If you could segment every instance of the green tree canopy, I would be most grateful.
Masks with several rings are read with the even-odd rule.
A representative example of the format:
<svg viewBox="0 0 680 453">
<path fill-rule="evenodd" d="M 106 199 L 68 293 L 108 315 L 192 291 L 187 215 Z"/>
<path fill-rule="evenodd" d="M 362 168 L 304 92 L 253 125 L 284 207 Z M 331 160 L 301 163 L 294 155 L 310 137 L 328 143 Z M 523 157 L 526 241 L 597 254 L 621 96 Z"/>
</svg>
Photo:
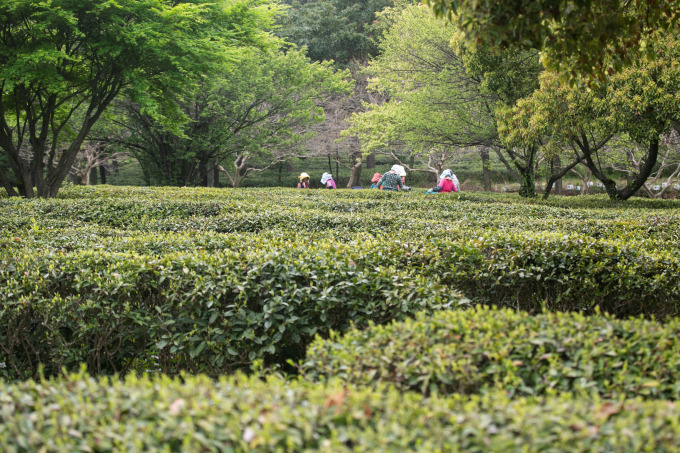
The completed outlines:
<svg viewBox="0 0 680 453">
<path fill-rule="evenodd" d="M 299 153 L 299 144 L 309 133 L 309 126 L 324 120 L 324 111 L 318 104 L 329 95 L 349 93 L 351 87 L 347 72 L 334 70 L 330 62 L 311 62 L 303 51 L 282 47 L 275 47 L 270 49 L 244 49 L 235 60 L 225 65 L 222 70 L 180 101 L 184 114 L 191 119 L 179 133 L 169 129 L 161 122 L 144 112 L 139 104 L 127 103 L 126 124 L 131 134 L 125 142 L 135 157 L 139 160 L 150 183 L 166 185 L 185 185 L 202 184 L 206 173 L 217 167 L 226 173 L 232 185 L 237 188 L 246 176 L 255 171 L 260 171 Z"/>
<path fill-rule="evenodd" d="M 574 77 L 583 74 L 600 78 L 631 62 L 631 50 L 646 50 L 654 31 L 658 29 L 670 30 L 676 27 L 680 18 L 680 2 L 661 0 L 510 0 L 506 1 L 450 0 L 422 0 L 429 5 L 437 16 L 444 17 L 464 31 L 467 43 L 472 47 L 494 47 L 521 46 L 543 50 L 542 60 L 546 67 Z"/>
<path fill-rule="evenodd" d="M 368 112 L 353 115 L 349 134 L 359 137 L 365 154 L 401 144 L 418 153 L 432 153 L 447 148 L 499 145 L 495 116 L 497 105 L 511 105 L 518 99 L 528 95 L 538 86 L 537 77 L 541 70 L 536 52 L 508 50 L 496 55 L 480 50 L 469 50 L 459 44 L 463 36 L 456 27 L 446 25 L 436 18 L 424 6 L 413 6 L 395 13 L 394 24 L 386 33 L 380 45 L 381 54 L 366 69 L 371 76 L 371 89 L 385 92 L 388 102 L 368 105 Z M 512 159 L 516 166 L 520 164 L 521 156 L 515 155 Z M 532 165 L 521 164 L 523 169 Z"/>
<path fill-rule="evenodd" d="M 626 199 L 635 194 L 643 185 L 655 167 L 658 157 L 660 136 L 677 126 L 680 115 L 680 39 L 677 34 L 660 32 L 652 45 L 656 56 L 652 59 L 638 53 L 633 64 L 619 72 L 607 77 L 596 89 L 588 90 L 567 84 L 554 72 L 545 72 L 541 79 L 541 87 L 530 97 L 521 100 L 515 105 L 499 111 L 499 131 L 507 146 L 523 146 L 556 144 L 579 150 L 585 164 L 595 177 L 601 181 L 611 198 Z M 618 135 L 632 138 L 643 149 L 642 163 L 631 181 L 623 187 L 617 187 L 617 183 L 606 166 L 606 161 L 600 153 L 609 140 Z"/>
<path fill-rule="evenodd" d="M 393 0 L 317 0 L 303 2 L 293 1 L 289 13 L 281 19 L 282 28 L 276 33 L 296 45 L 307 47 L 309 57 L 316 61 L 332 60 L 344 68 L 353 60 L 364 61 L 377 53 L 376 35 L 380 29 L 376 25 L 376 13 L 393 4 Z"/>
<path fill-rule="evenodd" d="M 276 6 L 260 0 L 177 1 L 163 0 L 49 0 L 38 2 L 31 0 L 13 0 L 0 3 L 0 146 L 6 155 L 11 174 L 0 171 L 0 181 L 10 195 L 20 195 L 48 197 L 54 196 L 68 173 L 86 136 L 113 100 L 124 92 L 141 105 L 147 114 L 164 118 L 169 127 L 176 127 L 185 119 L 171 94 L 193 85 L 214 70 L 215 65 L 232 57 L 235 48 L 259 44 L 266 37 L 262 30 L 271 25 L 277 12 Z"/>
</svg>

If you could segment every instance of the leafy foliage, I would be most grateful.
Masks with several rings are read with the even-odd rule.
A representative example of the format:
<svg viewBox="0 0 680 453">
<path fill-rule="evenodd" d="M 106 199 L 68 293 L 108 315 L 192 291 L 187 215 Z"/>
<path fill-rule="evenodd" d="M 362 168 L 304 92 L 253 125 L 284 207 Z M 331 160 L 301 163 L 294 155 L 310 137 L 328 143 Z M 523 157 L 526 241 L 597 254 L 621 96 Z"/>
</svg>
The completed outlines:
<svg viewBox="0 0 680 453">
<path fill-rule="evenodd" d="M 267 49 L 244 49 L 215 74 L 195 89 L 183 96 L 180 102 L 183 114 L 191 120 L 179 131 L 168 130 L 162 122 L 144 112 L 143 106 L 134 103 L 124 105 L 126 119 L 125 123 L 131 135 L 124 142 L 141 164 L 149 181 L 154 184 L 179 186 L 203 184 L 207 173 L 219 167 L 228 175 L 232 186 L 238 187 L 245 178 L 253 172 L 263 170 L 302 152 L 299 143 L 310 135 L 309 128 L 325 118 L 321 102 L 329 96 L 345 94 L 351 89 L 346 72 L 334 70 L 328 62 L 320 63 L 311 62 L 302 51 L 286 48 L 274 39 Z"/>
<path fill-rule="evenodd" d="M 655 29 L 673 30 L 680 18 L 680 9 L 676 3 L 652 0 L 621 1 L 617 0 L 518 0 L 509 2 L 462 0 L 424 0 L 437 16 L 443 17 L 460 27 L 465 33 L 469 47 L 506 47 L 511 45 L 540 49 L 542 53 L 542 60 L 547 67 L 574 78 L 584 75 L 602 78 L 608 72 L 634 62 L 630 51 L 649 50 L 648 43 L 654 39 L 653 33 Z"/>
<path fill-rule="evenodd" d="M 203 377 L 170 378 L 161 376 L 138 378 L 130 375 L 124 380 L 94 379 L 80 373 L 51 381 L 0 384 L 0 393 L 5 410 L 0 413 L 0 441 L 8 451 L 40 450 L 52 451 L 89 449 L 118 452 L 144 449 L 176 452 L 221 451 L 347 451 L 360 452 L 383 451 L 448 451 L 525 451 L 528 445 L 537 450 L 566 449 L 595 452 L 675 451 L 680 438 L 677 422 L 680 412 L 677 405 L 670 402 L 627 400 L 622 401 L 580 400 L 570 395 L 539 399 L 511 399 L 501 393 L 475 397 L 423 398 L 416 394 L 402 393 L 392 388 L 364 389 L 334 381 L 325 385 L 312 385 L 302 382 L 285 382 L 280 379 L 237 376 L 215 382 Z"/>
<path fill-rule="evenodd" d="M 373 386 L 383 383 L 392 383 L 400 389 L 443 394 L 476 394 L 504 390 L 512 395 L 546 395 L 570 392 L 612 399 L 636 397 L 676 400 L 680 394 L 675 372 L 680 364 L 680 337 L 676 336 L 679 326 L 677 317 L 666 324 L 638 319 L 618 320 L 603 316 L 586 316 L 574 313 L 546 313 L 533 316 L 526 313 L 480 307 L 463 311 L 449 311 L 362 330 L 353 329 L 343 334 L 334 334 L 327 340 L 318 340 L 311 345 L 303 367 L 309 380 L 338 377 L 349 383 Z"/>
<path fill-rule="evenodd" d="M 608 77 L 597 89 L 587 90 L 567 84 L 556 74 L 548 71 L 541 76 L 541 87 L 529 97 L 520 100 L 513 106 L 504 106 L 498 109 L 500 135 L 508 146 L 537 146 L 541 143 L 548 153 L 560 155 L 570 154 L 572 149 L 576 151 L 577 161 L 582 161 L 595 177 L 601 181 L 610 197 L 624 199 L 631 197 L 641 188 L 656 165 L 661 137 L 677 125 L 679 113 L 677 96 L 680 77 L 676 63 L 680 50 L 680 42 L 675 34 L 658 34 L 659 41 L 652 46 L 657 57 L 651 59 L 642 57 L 633 65 Z M 629 137 L 642 146 L 644 152 L 637 159 L 644 162 L 628 184 L 620 189 L 611 175 L 612 171 L 602 163 L 608 161 L 602 149 L 615 136 Z M 630 156 L 634 148 L 628 145 L 627 152 Z"/>
<path fill-rule="evenodd" d="M 376 13 L 391 5 L 394 0 L 319 0 L 304 2 L 294 1 L 287 15 L 281 21 L 281 28 L 277 34 L 301 47 L 307 47 L 310 58 L 316 61 L 333 61 L 341 67 L 346 67 L 354 60 L 364 62 L 377 54 L 376 40 L 379 29 L 377 25 Z"/>
<path fill-rule="evenodd" d="M 478 146 L 500 146 L 495 115 L 497 105 L 513 105 L 515 101 L 531 93 L 537 85 L 537 77 L 541 70 L 536 52 L 506 51 L 497 56 L 483 50 L 470 51 L 460 44 L 463 35 L 456 26 L 447 26 L 435 18 L 428 9 L 421 5 L 390 12 L 393 23 L 380 42 L 380 55 L 372 61 L 366 71 L 371 77 L 370 89 L 385 93 L 388 101 L 366 105 L 367 111 L 353 115 L 347 134 L 360 138 L 364 155 L 402 145 L 415 153 L 433 154 L 439 151 Z M 522 173 L 533 173 L 533 164 L 509 148 L 504 150 Z M 533 194 L 533 179 L 530 184 Z"/>
<path fill-rule="evenodd" d="M 0 171 L 0 181 L 9 195 L 16 195 L 15 184 L 22 196 L 33 197 L 35 188 L 39 197 L 54 197 L 73 164 L 77 152 L 93 126 L 115 98 L 124 93 L 139 103 L 147 114 L 165 119 L 167 127 L 176 127 L 184 120 L 172 95 L 190 87 L 231 56 L 236 48 L 248 45 L 259 45 L 266 35 L 261 30 L 271 24 L 277 8 L 263 1 L 222 0 L 208 3 L 153 0 L 138 1 L 124 0 L 114 2 L 101 0 L 40 2 L 17 0 L 0 5 L 0 144 L 6 154 L 12 175 Z"/>
<path fill-rule="evenodd" d="M 75 369 L 82 361 L 95 373 L 124 372 L 144 364 L 151 370 L 173 373 L 185 370 L 216 375 L 249 366 L 255 359 L 265 359 L 269 364 L 280 365 L 288 359 L 300 359 L 313 335 L 327 335 L 330 329 L 345 330 L 352 324 L 364 325 L 370 320 L 380 323 L 414 314 L 420 310 L 435 310 L 449 305 L 448 297 L 434 280 L 411 276 L 391 268 L 357 270 L 353 264 L 324 253 L 313 254 L 309 261 L 299 259 L 297 250 L 292 253 L 277 252 L 250 256 L 234 252 L 185 254 L 166 254 L 161 258 L 98 252 L 79 252 L 46 256 L 16 255 L 14 264 L 0 272 L 3 288 L 3 311 L 0 321 L 4 339 L 0 358 L 12 378 L 36 376 L 38 363 L 44 364 L 43 372 L 49 375 L 58 373 L 60 368 Z"/>
</svg>

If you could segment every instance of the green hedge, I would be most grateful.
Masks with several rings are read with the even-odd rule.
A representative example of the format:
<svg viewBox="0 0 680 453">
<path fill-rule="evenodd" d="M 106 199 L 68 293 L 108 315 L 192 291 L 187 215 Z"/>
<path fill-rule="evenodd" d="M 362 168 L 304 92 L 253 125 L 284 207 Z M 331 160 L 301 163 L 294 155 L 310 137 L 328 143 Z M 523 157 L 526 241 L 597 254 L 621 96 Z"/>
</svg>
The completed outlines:
<svg viewBox="0 0 680 453">
<path fill-rule="evenodd" d="M 368 329 L 353 329 L 342 335 L 333 333 L 328 340 L 317 339 L 310 347 L 302 369 L 310 380 L 337 376 L 348 382 L 368 385 L 389 382 L 402 389 L 422 392 L 455 393 L 468 394 L 502 389 L 510 395 L 542 395 L 569 391 L 592 393 L 608 398 L 640 397 L 676 400 L 680 395 L 680 318 L 665 324 L 640 319 L 618 320 L 603 316 L 588 317 L 571 313 L 549 313 L 533 316 L 523 312 L 480 307 L 475 309 L 441 312 L 383 326 L 374 326 Z"/>
<path fill-rule="evenodd" d="M 672 208 L 676 201 L 635 200 L 631 203 L 616 203 L 597 197 L 557 199 L 546 202 L 526 202 L 514 196 L 464 193 L 455 196 L 429 197 L 415 193 L 386 194 L 368 190 L 354 191 L 238 190 L 98 187 L 94 188 L 68 188 L 58 200 L 0 200 L 0 259 L 35 250 L 61 252 L 91 249 L 158 256 L 173 250 L 189 253 L 214 252 L 225 248 L 258 254 L 295 249 L 303 257 L 318 249 L 333 250 L 354 260 L 359 269 L 381 266 L 395 266 L 412 275 L 441 278 L 445 284 L 458 288 L 477 303 L 500 305 L 535 311 L 544 306 L 556 310 L 576 310 L 591 313 L 596 306 L 621 318 L 638 314 L 660 318 L 680 315 L 680 231 L 677 227 L 680 217 Z"/>
<path fill-rule="evenodd" d="M 467 243 L 462 254 L 460 242 L 442 245 L 442 259 L 432 274 L 441 276 L 443 282 L 455 286 L 477 302 L 537 311 L 543 306 L 553 310 L 593 312 L 595 307 L 621 318 L 642 315 L 661 318 L 680 315 L 680 258 L 664 252 L 651 253 L 622 243 L 598 240 L 570 235 L 557 235 L 553 233 L 529 234 L 515 234 L 501 233 L 481 236 Z"/>
<path fill-rule="evenodd" d="M 622 318 L 634 315 L 662 318 L 680 315 L 680 236 L 676 201 L 615 203 L 600 198 L 558 199 L 547 202 L 527 202 L 510 195 L 468 194 L 426 197 L 423 193 L 383 193 L 376 191 L 229 190 L 165 188 L 67 187 L 56 200 L 0 199 L 0 351 L 7 366 L 0 374 L 11 377 L 34 376 L 40 362 L 46 363 L 48 374 L 85 360 L 92 371 L 111 372 L 134 368 L 173 371 L 181 369 L 221 373 L 262 358 L 277 364 L 299 356 L 315 328 L 343 330 L 349 322 L 384 321 L 447 304 L 446 287 L 461 290 L 471 301 L 539 312 L 543 308 L 592 314 L 596 307 Z M 385 294 L 397 291 L 393 299 L 407 299 L 406 312 L 391 313 L 396 302 L 385 303 Z M 344 303 L 352 307 L 342 320 L 330 314 L 344 311 Z M 275 316 L 265 328 L 267 312 L 273 303 Z M 316 274 L 318 260 L 321 284 L 310 283 Z M 247 284 L 245 294 L 238 287 Z"/>
<path fill-rule="evenodd" d="M 423 398 L 413 393 L 403 394 L 392 388 L 370 389 L 344 385 L 336 381 L 321 385 L 237 376 L 215 382 L 203 377 L 187 377 L 180 379 L 127 377 L 125 381 L 89 378 L 81 374 L 53 381 L 0 384 L 0 443 L 6 453 L 35 451 L 50 452 L 75 451 L 110 452 L 148 451 L 185 452 L 295 451 L 354 452 L 392 451 L 451 451 L 482 452 L 569 451 L 602 452 L 676 451 L 680 441 L 680 407 L 670 402 L 630 400 L 620 402 L 580 400 L 568 395 L 535 400 L 520 398 L 512 400 L 500 392 L 478 397 Z"/>
<path fill-rule="evenodd" d="M 406 274 L 393 268 L 357 269 L 352 262 L 332 254 L 300 255 L 295 250 L 269 253 L 258 256 L 227 251 L 211 253 L 169 254 L 162 257 L 82 251 L 71 253 L 17 255 L 0 269 L 0 364 L 0 374 L 12 378 L 35 376 L 41 363 L 47 375 L 58 373 L 61 367 L 72 369 L 82 362 L 96 373 L 125 372 L 133 367 L 175 373 L 181 370 L 217 374 L 248 366 L 257 358 L 276 365 L 301 358 L 307 345 L 316 334 L 326 335 L 331 329 L 344 331 L 353 323 L 364 326 L 370 321 L 382 323 L 412 315 L 421 310 L 433 311 L 462 301 L 435 280 Z"/>
<path fill-rule="evenodd" d="M 680 315 L 680 252 L 661 250 L 648 250 L 635 243 L 598 239 L 571 234 L 498 231 L 430 232 L 413 228 L 379 234 L 380 230 L 362 229 L 358 230 L 326 227 L 317 231 L 301 231 L 286 229 L 271 229 L 250 233 L 217 234 L 213 232 L 181 228 L 179 232 L 139 232 L 92 226 L 71 229 L 51 229 L 43 226 L 24 236 L 0 238 L 0 262 L 10 262 L 25 251 L 31 254 L 45 253 L 45 259 L 50 259 L 50 252 L 59 254 L 89 250 L 121 253 L 120 260 L 131 253 L 156 257 L 173 252 L 190 254 L 215 253 L 227 249 L 253 256 L 284 251 L 307 257 L 321 251 L 354 260 L 358 270 L 372 272 L 375 267 L 395 267 L 413 276 L 441 279 L 442 283 L 459 289 L 475 302 L 538 311 L 544 306 L 552 310 L 593 312 L 595 307 L 622 318 L 640 315 L 662 317 Z"/>
</svg>

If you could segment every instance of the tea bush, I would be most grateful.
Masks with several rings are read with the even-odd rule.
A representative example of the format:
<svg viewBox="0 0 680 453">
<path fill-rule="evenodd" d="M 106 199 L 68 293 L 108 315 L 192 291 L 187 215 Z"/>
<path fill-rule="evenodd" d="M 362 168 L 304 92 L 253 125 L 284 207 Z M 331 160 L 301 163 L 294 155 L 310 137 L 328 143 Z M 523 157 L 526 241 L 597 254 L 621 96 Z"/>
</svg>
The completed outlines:
<svg viewBox="0 0 680 453">
<path fill-rule="evenodd" d="M 577 399 L 568 394 L 541 399 L 509 398 L 500 392 L 470 397 L 433 397 L 425 399 L 414 393 L 402 393 L 393 388 L 380 386 L 376 389 L 360 388 L 335 381 L 321 385 L 267 378 L 235 376 L 214 382 L 202 376 L 178 378 L 129 376 L 124 380 L 89 377 L 81 373 L 50 381 L 0 384 L 0 441 L 5 452 L 41 451 L 46 452 L 79 451 L 116 452 L 142 451 L 196 452 L 209 451 L 322 451 L 326 452 L 421 451 L 511 452 L 538 451 L 631 452 L 647 451 L 664 452 L 676 451 L 680 441 L 680 408 L 671 402 L 634 400 L 610 401 Z"/>
<path fill-rule="evenodd" d="M 6 366 L 0 373 L 12 378 L 35 376 L 41 363 L 47 375 L 58 373 L 61 367 L 75 369 L 81 361 L 96 373 L 124 372 L 136 366 L 169 373 L 185 370 L 218 374 L 249 366 L 257 358 L 272 364 L 283 364 L 286 360 L 301 358 L 307 345 L 316 334 L 327 335 L 330 329 L 345 330 L 352 323 L 360 327 L 370 321 L 381 323 L 410 316 L 421 310 L 429 312 L 464 302 L 463 298 L 440 286 L 437 280 L 416 276 L 388 267 L 357 269 L 352 262 L 323 253 L 307 256 L 281 250 L 257 256 L 227 251 L 210 253 L 168 254 L 161 257 L 95 251 L 17 255 L 0 270 L 0 299 L 3 309 L 0 313 L 0 362 Z"/>
<path fill-rule="evenodd" d="M 666 324 L 640 319 L 619 320 L 604 316 L 586 316 L 574 313 L 545 313 L 535 316 L 506 309 L 479 307 L 470 310 L 441 312 L 367 329 L 352 329 L 343 335 L 335 333 L 327 340 L 318 339 L 311 345 L 302 368 L 309 380 L 340 376 L 346 382 L 371 386 L 380 383 L 391 383 L 401 389 L 423 392 L 474 394 L 502 390 L 511 395 L 546 395 L 564 392 L 573 392 L 614 399 L 636 397 L 675 400 L 680 396 L 680 319 L 675 319 Z"/>
<path fill-rule="evenodd" d="M 493 304 L 536 313 L 544 309 L 592 314 L 598 308 L 622 319 L 635 314 L 663 319 L 680 312 L 680 243 L 678 202 L 650 200 L 612 202 L 598 196 L 526 201 L 515 196 L 468 193 L 432 196 L 365 190 L 345 191 L 254 189 L 228 190 L 208 188 L 66 187 L 55 200 L 0 199 L 0 365 L 0 374 L 9 377 L 35 376 L 41 362 L 49 375 L 85 361 L 92 372 L 122 372 L 131 369 L 220 373 L 243 367 L 260 358 L 275 365 L 300 356 L 315 331 L 343 330 L 351 323 L 383 322 L 466 302 L 456 291 L 460 291 L 475 304 Z"/>
</svg>

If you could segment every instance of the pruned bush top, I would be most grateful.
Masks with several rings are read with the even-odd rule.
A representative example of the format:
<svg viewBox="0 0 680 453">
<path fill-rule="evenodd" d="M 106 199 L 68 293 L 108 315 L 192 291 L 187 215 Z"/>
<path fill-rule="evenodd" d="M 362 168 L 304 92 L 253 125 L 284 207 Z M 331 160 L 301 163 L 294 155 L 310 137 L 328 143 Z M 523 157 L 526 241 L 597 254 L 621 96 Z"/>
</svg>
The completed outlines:
<svg viewBox="0 0 680 453">
<path fill-rule="evenodd" d="M 680 321 L 676 319 L 665 324 L 641 319 L 618 320 L 607 316 L 587 316 L 571 313 L 548 313 L 532 316 L 524 312 L 480 307 L 463 311 L 449 311 L 418 316 L 414 319 L 363 329 L 353 329 L 343 334 L 334 334 L 327 340 L 319 339 L 310 346 L 303 368 L 310 380 L 336 376 L 348 382 L 366 384 L 391 383 L 402 389 L 424 392 L 472 394 L 500 389 L 511 395 L 544 395 L 573 391 L 614 399 L 636 397 L 676 400 L 680 394 Z"/>
<path fill-rule="evenodd" d="M 302 382 L 286 382 L 273 377 L 263 381 L 258 377 L 247 378 L 239 375 L 216 382 L 200 376 L 170 379 L 162 376 L 139 379 L 131 375 L 124 380 L 91 378 L 81 374 L 52 381 L 0 384 L 0 444 L 6 452 L 42 451 L 47 452 L 80 451 L 113 452 L 150 451 L 188 452 L 295 451 L 325 452 L 432 451 L 486 452 L 565 451 L 603 452 L 676 451 L 680 441 L 680 408 L 675 404 L 663 401 L 626 400 L 621 402 L 580 400 L 570 395 L 537 399 L 520 398 L 511 400 L 503 392 L 471 397 L 427 398 L 382 386 L 377 389 L 361 388 L 336 381 L 321 385 Z"/>
</svg>

